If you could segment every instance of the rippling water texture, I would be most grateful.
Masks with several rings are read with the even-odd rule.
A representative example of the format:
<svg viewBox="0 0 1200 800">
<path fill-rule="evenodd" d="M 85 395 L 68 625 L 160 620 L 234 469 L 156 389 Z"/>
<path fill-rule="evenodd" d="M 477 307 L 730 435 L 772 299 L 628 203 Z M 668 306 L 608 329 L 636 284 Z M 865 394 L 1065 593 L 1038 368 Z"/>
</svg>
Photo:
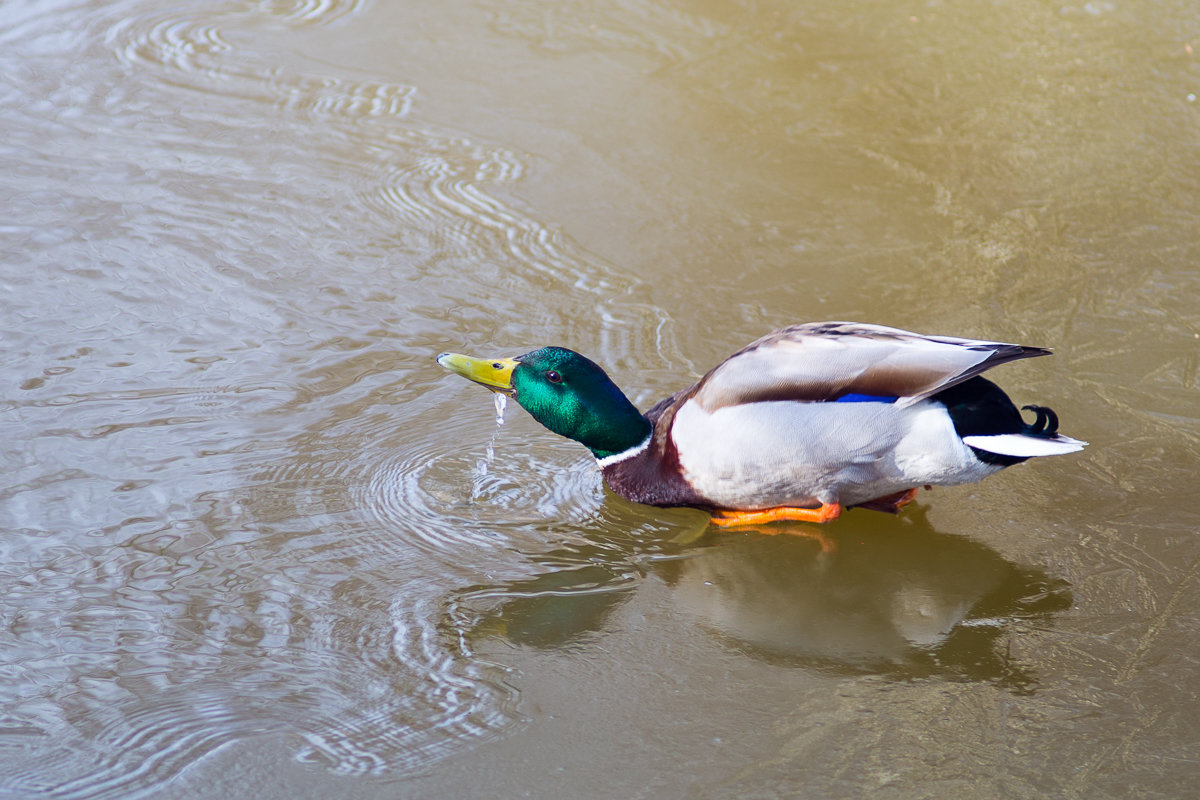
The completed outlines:
<svg viewBox="0 0 1200 800">
<path fill-rule="evenodd" d="M 1181 797 L 1200 768 L 1200 594 L 1195 473 L 1200 454 L 1199 126 L 1200 16 L 1193 4 L 596 2 L 419 4 L 361 0 L 194 2 L 7 0 L 0 7 L 0 304 L 3 356 L 0 428 L 0 796 L 17 798 L 750 797 Z M 1017 400 L 1054 406 L 1066 432 L 1094 442 L 1086 453 L 1011 470 L 979 486 L 931 492 L 897 518 L 856 510 L 826 529 L 829 542 L 757 531 L 714 535 L 698 511 L 642 509 L 606 493 L 584 449 L 548 434 L 511 405 L 501 426 L 485 392 L 441 372 L 431 359 L 443 349 L 502 356 L 557 342 L 594 355 L 644 408 L 774 326 L 814 319 L 855 319 L 1054 347 L 1058 356 L 996 371 Z"/>
</svg>

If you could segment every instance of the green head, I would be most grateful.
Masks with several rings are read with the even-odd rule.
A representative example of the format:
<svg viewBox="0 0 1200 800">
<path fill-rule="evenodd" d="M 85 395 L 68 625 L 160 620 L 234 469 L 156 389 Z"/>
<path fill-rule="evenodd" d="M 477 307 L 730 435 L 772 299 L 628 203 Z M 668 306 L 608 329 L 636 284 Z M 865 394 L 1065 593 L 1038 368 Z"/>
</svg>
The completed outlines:
<svg viewBox="0 0 1200 800">
<path fill-rule="evenodd" d="M 551 431 L 584 444 L 598 459 L 621 452 L 641 444 L 651 432 L 652 425 L 631 403 L 598 365 L 576 352 L 560 347 L 544 347 L 514 359 L 487 360 L 446 353 L 438 357 L 439 364 L 478 383 L 511 396 L 539 422 Z"/>
</svg>

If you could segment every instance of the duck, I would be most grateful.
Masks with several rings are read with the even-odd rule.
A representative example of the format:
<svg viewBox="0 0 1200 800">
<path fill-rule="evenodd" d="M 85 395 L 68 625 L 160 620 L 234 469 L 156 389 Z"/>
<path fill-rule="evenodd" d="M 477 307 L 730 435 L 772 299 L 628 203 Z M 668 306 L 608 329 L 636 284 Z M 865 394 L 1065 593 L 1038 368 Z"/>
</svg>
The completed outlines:
<svg viewBox="0 0 1200 800">
<path fill-rule="evenodd" d="M 915 498 L 918 488 L 973 483 L 1029 459 L 1081 451 L 1088 443 L 1059 433 L 1058 415 L 1046 406 L 1026 405 L 1020 411 L 1007 394 L 981 374 L 1005 363 L 1052 354 L 1047 348 L 948 336 L 926 335 L 877 324 L 836 321 L 796 324 L 771 332 L 733 353 L 694 383 L 640 412 L 599 365 L 575 351 L 559 346 L 544 346 L 513 358 L 487 359 L 446 352 L 436 362 L 449 371 L 512 399 L 548 430 L 583 444 L 594 455 L 605 484 L 616 494 L 637 503 L 659 507 L 688 507 L 706 511 L 717 526 L 756 525 L 785 520 L 826 524 L 852 507 L 895 513 Z"/>
</svg>

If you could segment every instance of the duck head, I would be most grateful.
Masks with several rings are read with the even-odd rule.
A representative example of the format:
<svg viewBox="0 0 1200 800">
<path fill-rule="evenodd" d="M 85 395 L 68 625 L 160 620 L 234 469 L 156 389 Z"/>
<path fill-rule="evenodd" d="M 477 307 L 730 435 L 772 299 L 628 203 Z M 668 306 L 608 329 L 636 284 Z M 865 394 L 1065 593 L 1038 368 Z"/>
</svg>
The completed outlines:
<svg viewBox="0 0 1200 800">
<path fill-rule="evenodd" d="M 483 359 L 452 353 L 443 353 L 436 358 L 441 366 L 478 384 L 511 397 L 540 423 L 553 432 L 582 443 L 599 459 L 624 452 L 643 443 L 652 431 L 652 425 L 633 405 L 598 365 L 578 352 L 550 345 L 515 358 Z"/>
</svg>

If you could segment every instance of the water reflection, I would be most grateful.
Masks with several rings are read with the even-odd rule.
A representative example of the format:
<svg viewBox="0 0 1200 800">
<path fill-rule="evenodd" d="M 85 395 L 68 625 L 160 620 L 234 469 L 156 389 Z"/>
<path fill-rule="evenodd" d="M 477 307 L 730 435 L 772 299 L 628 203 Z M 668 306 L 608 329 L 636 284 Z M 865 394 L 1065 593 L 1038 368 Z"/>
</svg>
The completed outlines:
<svg viewBox="0 0 1200 800">
<path fill-rule="evenodd" d="M 1071 606 L 1068 584 L 1037 569 L 1015 564 L 981 542 L 933 530 L 921 514 L 911 511 L 900 517 L 856 514 L 825 531 L 826 543 L 805 536 L 707 532 L 691 546 L 647 559 L 652 575 L 667 584 L 681 619 L 700 625 L 724 644 L 754 658 L 837 673 L 873 673 L 901 679 L 921 677 L 990 681 L 1021 691 L 1033 691 L 1037 678 L 1004 650 L 1003 643 L 1020 623 L 1043 618 Z M 471 603 L 485 609 L 473 627 L 476 637 L 499 637 L 514 644 L 538 648 L 570 647 L 602 633 L 608 616 L 639 587 L 640 581 L 620 580 L 609 549 L 596 548 L 590 564 L 559 569 L 496 587 L 477 587 L 468 594 Z"/>
</svg>

